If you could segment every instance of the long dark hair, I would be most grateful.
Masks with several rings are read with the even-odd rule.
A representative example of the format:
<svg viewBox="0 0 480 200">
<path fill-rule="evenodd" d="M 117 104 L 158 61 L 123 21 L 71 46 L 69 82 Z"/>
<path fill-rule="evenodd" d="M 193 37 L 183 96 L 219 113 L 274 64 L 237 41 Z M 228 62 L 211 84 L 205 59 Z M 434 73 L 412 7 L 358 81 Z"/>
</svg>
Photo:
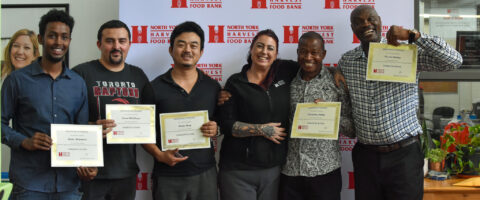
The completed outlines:
<svg viewBox="0 0 480 200">
<path fill-rule="evenodd" d="M 251 55 L 250 51 L 251 51 L 255 43 L 258 39 L 260 36 L 265 35 L 270 37 L 274 39 L 276 43 L 276 51 L 278 54 L 279 40 L 277 36 L 273 30 L 269 29 L 265 29 L 257 33 L 255 37 L 254 37 L 252 42 L 250 46 L 248 55 L 247 60 L 248 65 L 251 66 L 252 62 Z"/>
</svg>

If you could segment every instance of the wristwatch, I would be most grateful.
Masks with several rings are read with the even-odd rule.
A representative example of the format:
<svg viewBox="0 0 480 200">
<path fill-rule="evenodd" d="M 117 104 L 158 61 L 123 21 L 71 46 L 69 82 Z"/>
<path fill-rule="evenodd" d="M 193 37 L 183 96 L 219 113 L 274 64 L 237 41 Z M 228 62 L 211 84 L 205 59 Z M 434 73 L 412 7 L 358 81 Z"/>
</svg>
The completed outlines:
<svg viewBox="0 0 480 200">
<path fill-rule="evenodd" d="M 418 31 L 414 29 L 410 29 L 409 32 L 408 43 L 411 44 L 414 42 L 415 42 L 415 38 L 418 32 Z"/>
</svg>

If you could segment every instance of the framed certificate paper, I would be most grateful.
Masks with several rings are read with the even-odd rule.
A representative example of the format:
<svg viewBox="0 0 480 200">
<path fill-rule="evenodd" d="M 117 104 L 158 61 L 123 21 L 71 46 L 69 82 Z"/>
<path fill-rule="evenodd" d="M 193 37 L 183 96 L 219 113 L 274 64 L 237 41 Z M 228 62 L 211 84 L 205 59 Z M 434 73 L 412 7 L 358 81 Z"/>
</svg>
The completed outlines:
<svg viewBox="0 0 480 200">
<path fill-rule="evenodd" d="M 417 60 L 417 46 L 413 44 L 402 44 L 398 46 L 389 45 L 384 43 L 370 43 L 369 51 L 368 56 L 368 65 L 367 71 L 366 80 L 373 80 L 380 81 L 393 82 L 414 83 L 416 82 Z"/>
<path fill-rule="evenodd" d="M 341 107 L 341 102 L 320 102 L 316 104 L 314 103 L 298 103 L 296 107 L 292 125 L 291 138 L 298 138 L 321 139 L 326 139 L 337 140 L 338 138 L 339 127 Z"/>
<path fill-rule="evenodd" d="M 205 110 L 203 111 L 185 112 L 160 114 L 161 134 L 161 141 L 162 151 L 179 148 L 183 150 L 190 149 L 210 148 L 210 137 L 204 137 L 200 129 L 202 125 L 208 121 L 208 111 Z"/>
<path fill-rule="evenodd" d="M 78 167 L 82 166 L 87 167 L 103 167 L 104 164 L 103 159 L 103 152 L 102 129 L 102 125 L 82 125 L 60 124 L 51 124 L 51 136 L 52 140 L 51 157 L 51 167 Z"/>
<path fill-rule="evenodd" d="M 117 126 L 113 128 L 111 132 L 107 134 L 107 144 L 131 144 L 156 143 L 155 122 L 155 105 L 147 105 L 143 104 L 141 105 L 119 104 L 106 104 L 106 118 L 115 120 Z"/>
</svg>

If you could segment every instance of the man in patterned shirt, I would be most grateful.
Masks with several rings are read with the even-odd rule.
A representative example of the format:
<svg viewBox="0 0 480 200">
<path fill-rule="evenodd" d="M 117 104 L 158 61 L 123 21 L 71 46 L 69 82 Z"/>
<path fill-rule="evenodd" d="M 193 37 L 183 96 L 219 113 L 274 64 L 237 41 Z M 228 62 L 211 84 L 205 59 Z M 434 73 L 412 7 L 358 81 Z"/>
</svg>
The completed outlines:
<svg viewBox="0 0 480 200">
<path fill-rule="evenodd" d="M 345 53 L 339 61 L 339 68 L 345 77 L 352 103 L 352 112 L 358 141 L 352 152 L 352 158 L 354 167 L 355 189 L 355 196 L 356 200 L 395 199 L 403 199 L 410 200 L 423 198 L 423 157 L 418 140 L 418 136 L 421 132 L 421 127 L 415 114 L 418 106 L 418 74 L 416 83 L 404 83 L 367 81 L 366 77 L 369 43 L 374 42 L 388 43 L 395 45 L 399 44 L 398 40 L 408 40 L 417 45 L 418 49 L 417 71 L 446 71 L 458 68 L 462 62 L 461 55 L 453 49 L 443 40 L 435 36 L 431 36 L 397 26 L 392 26 L 387 34 L 387 39 L 381 37 L 382 24 L 381 19 L 373 8 L 366 5 L 362 5 L 353 10 L 350 17 L 352 30 L 361 42 L 360 46 Z"/>
<path fill-rule="evenodd" d="M 308 139 L 290 138 L 288 145 L 287 163 L 283 166 L 281 178 L 280 198 L 285 200 L 292 199 L 305 200 L 309 199 L 340 200 L 341 185 L 342 187 L 340 166 L 341 164 L 341 158 L 338 140 Z M 340 132 L 349 137 L 354 137 L 354 133 L 353 124 L 351 116 L 351 105 L 348 95 L 343 87 L 337 88 L 333 78 L 327 69 L 322 67 L 322 62 L 326 54 L 323 37 L 315 32 L 307 32 L 300 37 L 297 52 L 300 69 L 290 85 L 291 109 L 291 119 L 293 117 L 297 103 L 331 101 L 342 103 L 340 126 Z"/>
</svg>

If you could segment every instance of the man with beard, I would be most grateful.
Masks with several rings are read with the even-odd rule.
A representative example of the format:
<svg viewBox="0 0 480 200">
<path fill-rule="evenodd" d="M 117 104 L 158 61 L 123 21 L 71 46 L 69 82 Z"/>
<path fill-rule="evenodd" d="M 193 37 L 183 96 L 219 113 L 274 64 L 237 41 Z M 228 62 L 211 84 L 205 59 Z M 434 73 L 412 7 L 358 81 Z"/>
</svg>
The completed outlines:
<svg viewBox="0 0 480 200">
<path fill-rule="evenodd" d="M 423 198 L 423 157 L 418 140 L 418 136 L 422 130 L 417 118 L 416 111 L 418 107 L 418 74 L 416 83 L 383 82 L 366 80 L 366 75 L 369 47 L 370 42 L 377 42 L 398 45 L 398 40 L 407 40 L 418 47 L 417 71 L 446 71 L 458 68 L 462 62 L 461 55 L 440 38 L 435 36 L 431 36 L 412 30 L 405 29 L 399 26 L 392 26 L 387 33 L 387 39 L 381 37 L 382 24 L 380 18 L 374 8 L 363 4 L 353 10 L 350 17 L 352 30 L 361 42 L 360 46 L 345 53 L 339 61 L 339 67 L 345 78 L 352 101 L 353 117 L 358 141 L 355 145 L 352 154 L 352 159 L 354 168 L 355 188 L 355 199 L 360 200 L 399 199 L 411 200 Z"/>
<path fill-rule="evenodd" d="M 38 40 L 43 47 L 42 57 L 24 68 L 15 71 L 8 76 L 2 87 L 2 102 L 1 106 L 2 114 L 2 143 L 6 144 L 11 148 L 10 179 L 13 184 L 12 200 L 41 200 L 54 199 L 77 200 L 82 197 L 78 191 L 80 184 L 79 177 L 86 180 L 93 178 L 97 173 L 97 168 L 51 168 L 50 150 L 52 145 L 52 140 L 50 136 L 50 124 L 87 124 L 88 117 L 87 91 L 84 82 L 80 76 L 70 70 L 63 61 L 69 48 L 74 22 L 73 18 L 63 11 L 51 10 L 40 19 Z M 9 127 L 10 118 L 13 123 L 13 128 Z"/>
<path fill-rule="evenodd" d="M 103 132 L 104 136 L 116 126 L 115 121 L 105 119 L 105 104 L 146 104 L 153 103 L 153 91 L 147 78 L 143 71 L 138 67 L 125 63 L 125 60 L 131 44 L 131 37 L 129 28 L 126 24 L 118 20 L 112 20 L 103 24 L 98 31 L 97 40 L 97 46 L 101 52 L 101 57 L 97 60 L 93 60 L 76 66 L 73 70 L 82 76 L 86 83 L 88 90 L 89 116 L 89 123 L 103 125 L 104 130 Z M 103 199 L 130 200 L 135 198 L 136 190 L 136 176 L 139 170 L 136 160 L 136 144 L 106 144 L 105 141 L 103 146 L 104 156 L 104 167 L 99 169 L 98 175 L 94 180 L 87 182 L 83 182 L 82 187 L 84 194 L 84 199 Z"/>
<path fill-rule="evenodd" d="M 175 66 L 152 81 L 152 86 L 155 90 L 155 101 L 157 113 L 166 113 L 208 110 L 209 119 L 212 119 L 216 111 L 217 96 L 220 89 L 219 83 L 206 75 L 195 67 L 203 53 L 204 43 L 204 33 L 200 26 L 193 22 L 185 22 L 176 26 L 171 34 L 169 51 Z M 194 200 L 217 200 L 217 174 L 214 156 L 214 148 L 212 144 L 210 148 L 202 149 L 160 151 L 160 129 L 157 117 L 157 144 L 147 144 L 143 146 L 155 159 L 152 177 L 153 181 L 153 200 L 183 200 L 187 199 Z M 216 121 L 210 121 L 203 124 L 201 128 L 204 137 L 215 137 L 218 133 Z"/>
</svg>

